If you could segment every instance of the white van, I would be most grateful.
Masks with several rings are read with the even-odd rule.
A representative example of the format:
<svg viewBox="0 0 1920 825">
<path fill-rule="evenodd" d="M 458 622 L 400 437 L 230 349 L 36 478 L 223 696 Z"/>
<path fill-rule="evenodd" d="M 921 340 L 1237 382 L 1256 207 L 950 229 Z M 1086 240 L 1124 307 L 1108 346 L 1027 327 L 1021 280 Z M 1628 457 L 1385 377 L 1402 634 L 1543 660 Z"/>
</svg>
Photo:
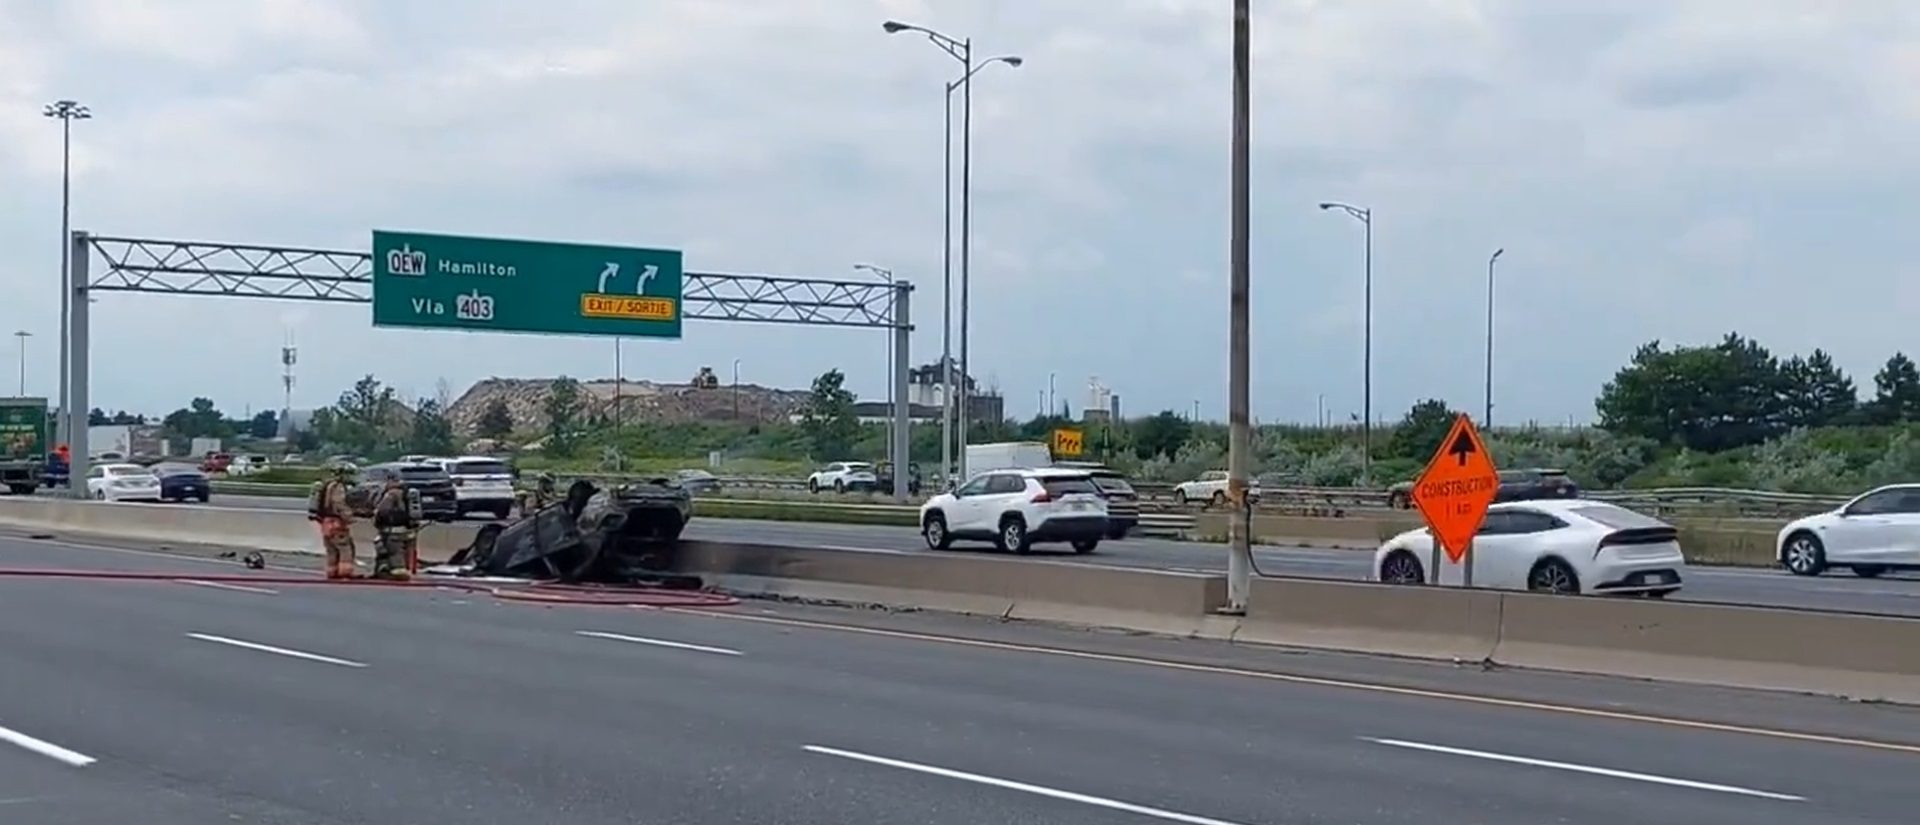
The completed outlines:
<svg viewBox="0 0 1920 825">
<path fill-rule="evenodd" d="M 1053 465 L 1050 447 L 1046 442 L 1008 442 L 966 445 L 964 455 L 966 470 L 969 477 L 988 472 L 1008 470 L 1026 470 L 1047 468 Z"/>
</svg>

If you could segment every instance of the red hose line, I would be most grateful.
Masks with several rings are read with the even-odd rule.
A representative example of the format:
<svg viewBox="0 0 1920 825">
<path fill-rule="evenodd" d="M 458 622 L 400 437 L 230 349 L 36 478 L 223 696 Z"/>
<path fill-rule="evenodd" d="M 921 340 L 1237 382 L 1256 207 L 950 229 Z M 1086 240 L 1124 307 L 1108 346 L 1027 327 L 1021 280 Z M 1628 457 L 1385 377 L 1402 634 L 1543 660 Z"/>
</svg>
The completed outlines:
<svg viewBox="0 0 1920 825">
<path fill-rule="evenodd" d="M 370 578 L 334 579 L 311 577 L 138 572 L 25 568 L 0 568 L 0 578 L 51 578 L 112 581 L 203 582 L 256 585 L 393 587 L 408 588 L 445 588 L 489 594 L 502 600 L 546 604 L 703 608 L 736 606 L 739 600 L 731 595 L 694 590 L 673 590 L 642 586 L 596 586 L 533 582 L 509 585 L 463 581 L 457 578 L 430 577 L 403 581 Z"/>
</svg>

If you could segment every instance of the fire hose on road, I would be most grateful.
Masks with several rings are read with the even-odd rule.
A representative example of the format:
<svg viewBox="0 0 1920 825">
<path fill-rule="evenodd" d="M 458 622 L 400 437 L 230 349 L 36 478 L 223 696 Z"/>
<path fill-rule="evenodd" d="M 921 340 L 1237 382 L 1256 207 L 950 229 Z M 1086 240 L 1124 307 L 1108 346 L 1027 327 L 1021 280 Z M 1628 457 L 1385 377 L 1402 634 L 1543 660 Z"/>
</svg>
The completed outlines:
<svg viewBox="0 0 1920 825">
<path fill-rule="evenodd" d="M 367 579 L 330 580 L 313 576 L 169 573 L 33 568 L 0 568 L 0 579 L 73 579 L 77 580 L 227 584 L 261 586 L 375 587 L 426 590 L 453 590 L 490 595 L 506 601 L 559 605 L 701 608 L 717 608 L 738 605 L 738 600 L 730 595 L 694 590 L 680 590 L 641 585 L 594 585 L 553 583 L 528 580 L 464 580 L 456 576 L 430 576 L 410 581 Z"/>
</svg>

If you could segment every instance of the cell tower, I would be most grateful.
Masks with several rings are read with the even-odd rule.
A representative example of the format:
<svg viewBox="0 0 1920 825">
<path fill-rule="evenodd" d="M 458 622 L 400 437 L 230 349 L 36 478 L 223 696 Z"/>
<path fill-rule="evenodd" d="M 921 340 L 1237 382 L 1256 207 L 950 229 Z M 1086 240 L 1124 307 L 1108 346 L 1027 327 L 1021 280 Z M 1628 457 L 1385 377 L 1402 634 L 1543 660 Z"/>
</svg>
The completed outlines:
<svg viewBox="0 0 1920 825">
<path fill-rule="evenodd" d="M 297 362 L 297 350 L 293 340 L 293 334 L 290 329 L 286 334 L 281 351 L 281 360 L 283 368 L 283 405 L 280 417 L 280 432 L 283 437 L 292 438 L 291 412 L 291 395 L 295 382 L 294 367 Z"/>
</svg>

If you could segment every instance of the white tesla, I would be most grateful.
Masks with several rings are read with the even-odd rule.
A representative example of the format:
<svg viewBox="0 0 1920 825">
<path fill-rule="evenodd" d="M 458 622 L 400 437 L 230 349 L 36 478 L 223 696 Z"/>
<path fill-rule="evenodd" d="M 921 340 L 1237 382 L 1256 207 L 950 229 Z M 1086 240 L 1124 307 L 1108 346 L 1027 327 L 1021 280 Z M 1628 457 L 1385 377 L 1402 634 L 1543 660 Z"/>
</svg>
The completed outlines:
<svg viewBox="0 0 1920 825">
<path fill-rule="evenodd" d="M 159 501 L 161 496 L 160 480 L 150 469 L 136 464 L 120 463 L 110 463 L 90 467 L 86 479 L 87 490 L 92 498 L 103 501 Z"/>
<path fill-rule="evenodd" d="M 1686 564 L 1674 526 L 1631 510 L 1599 501 L 1574 499 L 1523 501 L 1493 504 L 1473 542 L 1474 584 L 1481 587 L 1577 594 L 1641 594 L 1661 598 L 1681 588 Z M 1437 545 L 1426 527 L 1401 533 L 1384 543 L 1375 554 L 1373 576 L 1376 581 L 1400 584 L 1423 584 L 1436 579 L 1428 571 Z M 1464 584 L 1464 563 L 1452 563 L 1441 555 L 1438 584 L 1458 586 Z"/>
<path fill-rule="evenodd" d="M 1876 488 L 1831 511 L 1801 518 L 1786 525 L 1777 536 L 1777 560 L 1793 574 L 1817 576 L 1830 567 L 1847 567 L 1859 577 L 1875 577 L 1889 570 L 1920 569 L 1920 484 L 1900 484 Z"/>
</svg>

